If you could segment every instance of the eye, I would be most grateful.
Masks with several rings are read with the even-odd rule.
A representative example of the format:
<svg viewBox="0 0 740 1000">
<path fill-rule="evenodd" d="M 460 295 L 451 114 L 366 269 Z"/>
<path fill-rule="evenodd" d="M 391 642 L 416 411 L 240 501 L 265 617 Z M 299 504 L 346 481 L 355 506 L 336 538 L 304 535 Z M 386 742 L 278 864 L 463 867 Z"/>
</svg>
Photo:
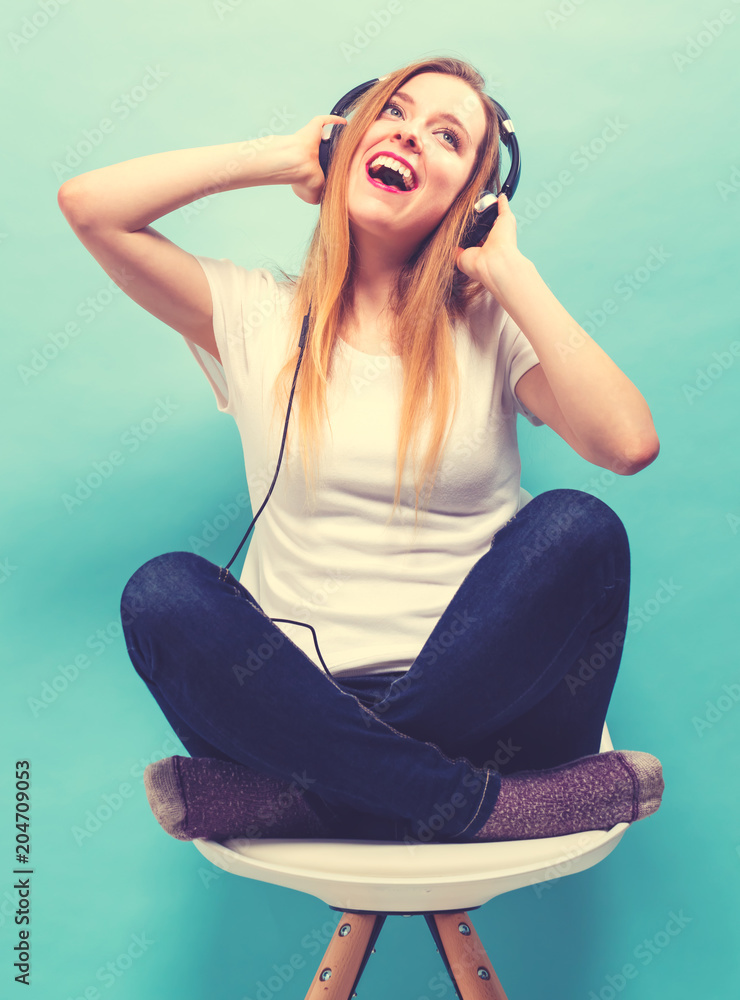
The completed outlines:
<svg viewBox="0 0 740 1000">
<path fill-rule="evenodd" d="M 461 140 L 459 134 L 453 128 L 449 127 L 444 130 L 444 134 L 450 134 L 453 138 L 453 144 L 455 148 L 459 148 Z"/>
<path fill-rule="evenodd" d="M 461 138 L 456 130 L 450 127 L 446 127 L 442 132 L 443 135 L 448 135 L 452 136 L 452 141 L 451 145 L 456 149 L 459 148 L 461 142 Z M 394 109 L 398 111 L 402 114 L 402 110 L 397 104 L 390 102 L 383 108 L 383 112 L 389 109 Z"/>
</svg>

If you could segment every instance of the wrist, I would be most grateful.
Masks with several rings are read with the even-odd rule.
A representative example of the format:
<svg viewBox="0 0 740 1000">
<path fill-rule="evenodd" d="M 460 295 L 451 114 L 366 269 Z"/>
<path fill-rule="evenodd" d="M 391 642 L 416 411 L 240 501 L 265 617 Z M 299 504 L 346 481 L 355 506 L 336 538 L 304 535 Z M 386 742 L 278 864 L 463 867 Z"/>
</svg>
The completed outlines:
<svg viewBox="0 0 740 1000">
<path fill-rule="evenodd" d="M 278 185 L 294 183 L 300 171 L 297 159 L 297 152 L 291 136 L 271 133 L 265 136 L 243 141 L 237 144 L 237 149 L 241 174 L 239 186 Z"/>
<path fill-rule="evenodd" d="M 484 283 L 488 289 L 499 301 L 517 287 L 523 279 L 530 278 L 535 270 L 534 264 L 517 249 L 498 256 L 494 265 L 488 265 L 485 272 Z"/>
</svg>

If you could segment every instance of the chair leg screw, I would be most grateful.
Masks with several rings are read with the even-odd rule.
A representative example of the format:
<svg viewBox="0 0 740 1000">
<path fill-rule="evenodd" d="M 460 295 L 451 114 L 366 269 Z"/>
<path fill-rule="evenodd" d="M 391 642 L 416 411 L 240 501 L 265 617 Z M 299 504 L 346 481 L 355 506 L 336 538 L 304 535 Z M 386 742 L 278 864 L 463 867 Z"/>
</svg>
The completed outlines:
<svg viewBox="0 0 740 1000">
<path fill-rule="evenodd" d="M 345 936 L 350 933 L 351 927 L 349 924 L 344 924 L 339 930 L 340 936 Z"/>
<path fill-rule="evenodd" d="M 319 977 L 321 981 L 325 981 L 331 978 L 332 973 L 330 968 L 325 968 L 321 973 Z M 480 975 L 480 969 L 479 972 Z"/>
<path fill-rule="evenodd" d="M 466 936 L 470 935 L 470 928 L 466 923 L 461 923 L 457 926 L 460 933 Z"/>
<path fill-rule="evenodd" d="M 490 973 L 484 967 L 480 967 L 477 971 L 478 976 L 483 980 L 490 980 Z"/>
</svg>

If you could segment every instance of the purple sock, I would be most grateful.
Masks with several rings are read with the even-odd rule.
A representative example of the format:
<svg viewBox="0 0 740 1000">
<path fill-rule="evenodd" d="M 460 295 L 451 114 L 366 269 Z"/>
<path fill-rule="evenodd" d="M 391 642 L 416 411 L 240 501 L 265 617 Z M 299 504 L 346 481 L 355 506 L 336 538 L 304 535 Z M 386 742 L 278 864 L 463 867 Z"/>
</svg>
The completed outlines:
<svg viewBox="0 0 740 1000">
<path fill-rule="evenodd" d="M 664 787 L 661 762 L 649 753 L 635 751 L 610 751 L 592 755 L 545 770 L 529 770 L 502 776 L 501 790 L 490 817 L 473 839 L 489 841 L 546 838 L 589 830 L 607 830 L 621 822 L 632 822 L 649 816 L 659 808 Z"/>
<path fill-rule="evenodd" d="M 332 837 L 332 832 L 305 799 L 301 775 L 294 773 L 292 781 L 278 779 L 236 762 L 204 757 L 172 756 L 148 765 L 144 773 L 145 789 L 150 806 L 157 820 L 166 832 L 180 840 L 203 838 L 218 840 L 233 838 L 317 838 Z"/>
</svg>

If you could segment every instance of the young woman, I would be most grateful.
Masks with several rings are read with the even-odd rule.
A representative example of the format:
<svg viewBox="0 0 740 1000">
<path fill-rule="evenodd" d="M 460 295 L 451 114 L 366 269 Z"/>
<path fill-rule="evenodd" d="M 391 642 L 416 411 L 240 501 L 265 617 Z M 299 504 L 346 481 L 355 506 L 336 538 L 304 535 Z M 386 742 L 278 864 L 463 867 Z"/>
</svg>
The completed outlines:
<svg viewBox="0 0 740 1000">
<path fill-rule="evenodd" d="M 292 135 L 154 154 L 89 172 L 62 185 L 59 205 L 81 241 L 131 298 L 182 334 L 214 390 L 219 410 L 233 415 L 241 432 L 251 504 L 257 511 L 272 484 L 299 347 L 302 317 L 312 309 L 280 473 L 248 549 L 240 579 L 192 551 L 167 553 L 146 561 L 125 585 L 120 609 L 130 658 L 188 752 L 150 765 L 145 776 L 148 799 L 160 823 L 173 837 L 341 837 L 422 842 L 516 839 L 602 829 L 648 816 L 659 807 L 664 784 L 659 760 L 639 750 L 599 753 L 603 725 L 620 663 L 628 615 L 630 552 L 625 526 L 605 502 L 577 489 L 553 489 L 532 498 L 521 492 L 515 416 L 550 426 L 585 459 L 625 476 L 652 463 L 660 448 L 649 409 L 639 390 L 566 312 L 516 245 L 516 220 L 502 194 L 495 226 L 481 246 L 459 247 L 479 191 L 500 189 L 498 120 L 481 77 L 469 64 L 451 58 L 418 61 L 383 77 L 356 103 L 352 119 L 320 114 Z M 152 229 L 149 223 L 212 192 L 281 183 L 321 212 L 300 278 L 277 281 L 269 271 L 187 253 Z M 317 156 L 323 128 L 330 123 L 343 125 L 326 182 Z"/>
</svg>

